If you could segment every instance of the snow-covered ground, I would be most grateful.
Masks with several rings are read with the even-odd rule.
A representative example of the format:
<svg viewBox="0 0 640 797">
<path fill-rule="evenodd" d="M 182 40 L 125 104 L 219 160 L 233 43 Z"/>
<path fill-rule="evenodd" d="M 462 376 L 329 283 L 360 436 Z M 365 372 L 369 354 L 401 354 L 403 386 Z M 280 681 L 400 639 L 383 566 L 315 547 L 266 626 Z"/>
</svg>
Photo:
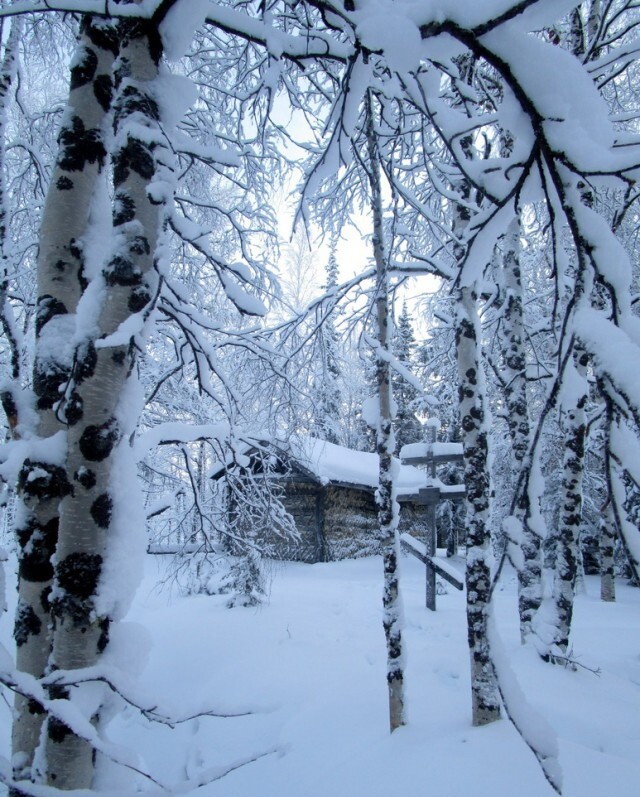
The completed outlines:
<svg viewBox="0 0 640 797">
<path fill-rule="evenodd" d="M 438 612 L 425 610 L 423 567 L 414 559 L 403 559 L 402 582 L 406 620 L 408 726 L 389 736 L 387 729 L 384 638 L 381 626 L 381 560 L 376 558 L 327 564 L 275 564 L 269 603 L 257 609 L 225 609 L 225 597 L 181 596 L 168 585 L 156 588 L 165 578 L 168 557 L 149 556 L 144 579 L 127 623 L 119 631 L 113 648 L 137 649 L 138 655 L 126 654 L 132 669 L 148 659 L 142 675 L 145 690 L 184 715 L 207 707 L 226 712 L 254 712 L 239 718 L 201 717 L 172 729 L 148 725 L 129 709 L 111 722 L 108 734 L 113 741 L 139 751 L 140 763 L 162 781 L 175 783 L 247 757 L 264 756 L 197 791 L 201 797 L 508 797 L 544 797 L 552 794 L 534 758 L 508 720 L 477 730 L 470 726 L 468 658 L 463 595 L 453 589 L 438 598 Z M 585 667 L 574 671 L 547 665 L 519 646 L 514 581 L 508 573 L 497 596 L 497 622 L 524 693 L 558 733 L 566 797 L 636 797 L 640 785 L 640 591 L 619 583 L 617 604 L 599 602 L 597 579 L 587 578 L 586 593 L 577 598 L 573 653 Z M 130 791 L 112 771 L 105 786 Z M 6 753 L 8 714 L 3 707 L 2 742 Z"/>
</svg>

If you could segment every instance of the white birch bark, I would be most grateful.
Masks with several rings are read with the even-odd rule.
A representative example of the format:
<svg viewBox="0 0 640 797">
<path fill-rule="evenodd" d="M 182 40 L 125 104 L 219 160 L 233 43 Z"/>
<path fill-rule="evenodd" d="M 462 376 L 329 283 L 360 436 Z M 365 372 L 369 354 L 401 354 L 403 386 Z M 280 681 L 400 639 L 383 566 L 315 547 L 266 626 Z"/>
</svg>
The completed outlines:
<svg viewBox="0 0 640 797">
<path fill-rule="evenodd" d="M 23 24 L 21 16 L 10 20 L 10 31 L 5 45 L 0 73 L 0 308 L 0 322 L 5 339 L 9 347 L 11 362 L 10 367 L 11 377 L 14 384 L 3 384 L 0 396 L 12 435 L 19 421 L 17 403 L 13 391 L 21 385 L 21 335 L 16 323 L 12 306 L 9 301 L 9 275 L 13 269 L 10 261 L 8 236 L 9 214 L 6 180 L 6 138 L 7 116 L 15 79 L 19 54 L 19 46 Z"/>
<path fill-rule="evenodd" d="M 554 660 L 554 649 L 564 656 L 568 651 L 579 557 L 579 536 L 581 519 L 586 423 L 586 404 L 588 397 L 586 374 L 588 356 L 579 345 L 575 344 L 573 352 L 573 369 L 567 368 L 569 384 L 565 389 L 565 433 L 561 504 L 552 601 L 554 609 L 552 622 L 553 628 L 552 648 L 544 658 Z"/>
<path fill-rule="evenodd" d="M 76 310 L 84 279 L 82 243 L 92 198 L 106 155 L 103 126 L 111 98 L 111 70 L 117 45 L 111 24 L 82 20 L 78 46 L 72 68 L 68 103 L 59 137 L 59 152 L 50 183 L 41 226 L 38 265 L 38 300 L 36 320 L 36 357 L 33 380 L 36 405 L 39 415 L 38 436 L 46 439 L 65 427 L 57 408 L 62 389 L 69 379 L 73 363 L 70 344 Z M 58 533 L 59 500 L 72 489 L 62 463 L 26 461 L 19 478 L 19 488 L 24 506 L 16 528 L 20 549 L 19 600 L 14 634 L 17 645 L 17 668 L 37 677 L 44 675 L 50 652 L 50 593 L 53 574 L 52 561 Z M 12 735 L 15 778 L 38 778 L 39 774 L 31 771 L 35 749 L 39 743 L 42 720 L 41 707 L 18 696 Z M 32 478 L 36 468 L 39 477 Z"/>
<path fill-rule="evenodd" d="M 591 4 L 589 9 L 587 21 L 587 43 L 589 50 L 589 61 L 597 59 L 600 53 L 600 49 L 596 47 L 596 41 L 599 30 L 602 9 L 600 0 L 591 0 Z"/>
<path fill-rule="evenodd" d="M 604 473 L 606 489 L 605 498 L 600 512 L 599 525 L 600 585 L 601 600 L 608 602 L 615 602 L 615 544 L 620 532 L 618 521 L 614 507 L 615 499 L 612 493 L 608 472 L 610 465 L 610 450 L 612 415 L 612 409 L 610 400 L 600 378 L 596 383 L 596 393 L 602 403 L 603 411 L 602 422 L 604 469 Z"/>
<path fill-rule="evenodd" d="M 111 488 L 112 468 L 122 435 L 117 406 L 134 363 L 135 349 L 130 334 L 113 334 L 133 313 L 143 313 L 153 300 L 153 267 L 163 203 L 153 202 L 147 189 L 157 170 L 157 154 L 164 148 L 159 126 L 159 110 L 153 94 L 161 50 L 159 36 L 149 23 L 128 20 L 119 24 L 120 54 L 116 70 L 117 93 L 114 105 L 115 148 L 113 162 L 115 190 L 114 253 L 103 271 L 104 297 L 93 339 L 86 340 L 78 349 L 87 353 L 81 373 L 76 370 L 70 391 L 73 419 L 68 432 L 67 472 L 74 491 L 62 500 L 51 612 L 55 621 L 51 667 L 69 670 L 95 665 L 108 642 L 110 616 L 98 602 L 102 570 L 110 534 L 115 497 Z M 48 719 L 46 753 L 48 784 L 64 789 L 90 788 L 93 775 L 93 749 L 59 720 Z M 95 705 L 87 719 L 96 720 L 100 705 Z M 69 691 L 63 689 L 56 697 L 70 698 Z"/>
<path fill-rule="evenodd" d="M 523 311 L 523 296 L 520 263 L 520 218 L 517 214 L 511 222 L 502 242 L 502 277 L 504 296 L 501 334 L 500 339 L 507 421 L 511 438 L 515 473 L 521 475 L 523 487 L 516 499 L 514 514 L 519 522 L 520 533 L 518 542 L 520 549 L 517 565 L 518 587 L 518 601 L 521 636 L 523 643 L 531 630 L 532 620 L 542 601 L 542 576 L 541 535 L 539 530 L 534 527 L 532 516 L 532 501 L 538 501 L 537 497 L 530 494 L 528 472 L 531 467 L 530 457 L 531 433 L 527 393 L 525 339 Z"/>
<path fill-rule="evenodd" d="M 395 447 L 392 412 L 392 387 L 389 360 L 384 355 L 390 351 L 391 339 L 390 328 L 388 269 L 384 241 L 382 202 L 378 145 L 373 122 L 372 99 L 370 89 L 366 96 L 366 135 L 369 163 L 370 198 L 373 223 L 373 246 L 376 269 L 376 312 L 377 334 L 376 370 L 379 404 L 379 417 L 376 442 L 376 447 L 379 458 L 379 482 L 376 497 L 384 567 L 383 622 L 387 647 L 387 676 L 389 699 L 390 732 L 405 724 L 404 701 L 404 669 L 402 635 L 402 610 L 399 589 L 399 572 L 398 505 L 396 500 L 392 468 Z"/>
<path fill-rule="evenodd" d="M 610 499 L 602 511 L 600 521 L 600 548 L 601 600 L 612 603 L 616 600 L 615 587 L 615 564 L 614 560 L 615 542 L 617 536 L 615 519 Z"/>
<path fill-rule="evenodd" d="M 456 354 L 459 396 L 458 407 L 464 456 L 464 480 L 466 495 L 465 537 L 466 557 L 465 577 L 467 626 L 471 673 L 472 723 L 476 726 L 488 724 L 500 718 L 500 693 L 495 670 L 491 660 L 488 627 L 491 609 L 491 571 L 492 557 L 489 521 L 490 513 L 490 475 L 488 455 L 487 412 L 487 401 L 482 370 L 477 311 L 477 296 L 473 288 L 464 285 L 456 290 Z M 463 176 L 458 182 L 457 189 L 464 202 L 454 203 L 452 226 L 457 239 L 454 252 L 457 260 L 461 261 L 464 255 L 464 234 L 470 219 L 470 212 L 466 204 L 471 195 L 471 183 Z M 463 57 L 458 66 L 467 83 L 471 85 L 474 63 L 469 57 Z M 462 140 L 463 149 L 470 155 L 472 147 L 471 137 Z"/>
<path fill-rule="evenodd" d="M 500 718 L 500 699 L 496 677 L 490 654 L 488 631 L 491 595 L 491 552 L 489 522 L 489 497 L 490 493 L 486 417 L 486 399 L 481 368 L 477 327 L 476 296 L 470 287 L 462 287 L 457 293 L 456 348 L 459 382 L 459 409 L 464 450 L 464 478 L 466 490 L 466 587 L 468 640 L 471 664 L 472 720 L 475 726 L 487 724 Z"/>
</svg>

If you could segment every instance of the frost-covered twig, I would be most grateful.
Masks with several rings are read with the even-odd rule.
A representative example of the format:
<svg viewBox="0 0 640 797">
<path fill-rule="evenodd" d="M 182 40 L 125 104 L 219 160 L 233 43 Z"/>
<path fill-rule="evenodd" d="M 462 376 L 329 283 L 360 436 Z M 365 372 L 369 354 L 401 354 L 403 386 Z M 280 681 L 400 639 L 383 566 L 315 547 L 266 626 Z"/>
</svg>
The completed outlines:
<svg viewBox="0 0 640 797">
<path fill-rule="evenodd" d="M 256 712 L 248 710 L 235 712 L 212 709 L 204 709 L 200 711 L 190 711 L 177 715 L 154 700 L 150 700 L 145 703 L 132 695 L 132 685 L 125 682 L 123 674 L 111 669 L 97 665 L 97 666 L 74 671 L 55 671 L 44 678 L 41 682 L 44 686 L 54 685 L 72 687 L 84 683 L 99 682 L 103 683 L 129 705 L 139 711 L 141 715 L 150 721 L 173 727 L 201 717 L 235 718 L 248 716 Z"/>
<path fill-rule="evenodd" d="M 196 777 L 169 784 L 157 784 L 157 787 L 145 790 L 146 797 L 164 797 L 168 795 L 188 794 L 222 779 L 231 773 L 270 755 L 280 755 L 283 751 L 279 748 L 275 747 L 236 760 L 230 764 L 207 768 Z M 0 756 L 0 782 L 20 797 L 62 797 L 71 793 L 52 787 L 21 780 L 17 781 L 10 774 L 10 765 L 4 758 Z M 115 791 L 109 790 L 77 789 L 72 791 L 73 797 L 139 797 L 140 791 L 136 786 L 128 790 L 119 789 Z"/>
</svg>

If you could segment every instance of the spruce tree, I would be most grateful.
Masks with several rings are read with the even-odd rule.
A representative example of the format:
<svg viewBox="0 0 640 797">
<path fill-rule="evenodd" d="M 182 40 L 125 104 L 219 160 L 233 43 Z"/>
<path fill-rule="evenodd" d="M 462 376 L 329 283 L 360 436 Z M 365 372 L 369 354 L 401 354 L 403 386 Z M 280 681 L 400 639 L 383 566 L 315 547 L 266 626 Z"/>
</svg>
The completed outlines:
<svg viewBox="0 0 640 797">
<path fill-rule="evenodd" d="M 317 341 L 319 356 L 318 370 L 314 382 L 314 395 L 315 415 L 312 427 L 313 434 L 320 439 L 337 444 L 341 442 L 340 422 L 342 401 L 340 383 L 341 375 L 339 338 L 336 328 L 334 315 L 327 315 L 319 329 Z M 335 251 L 335 244 L 333 244 L 326 268 L 327 277 L 324 291 L 329 292 L 338 285 L 338 266 Z"/>
<path fill-rule="evenodd" d="M 406 444 L 420 441 L 422 433 L 422 427 L 415 414 L 416 402 L 418 398 L 418 389 L 398 372 L 394 372 L 392 377 L 394 398 L 397 407 L 394 425 L 398 452 Z M 393 346 L 393 355 L 399 363 L 410 370 L 414 354 L 416 343 L 410 319 L 405 301 L 400 315 L 396 324 Z"/>
</svg>

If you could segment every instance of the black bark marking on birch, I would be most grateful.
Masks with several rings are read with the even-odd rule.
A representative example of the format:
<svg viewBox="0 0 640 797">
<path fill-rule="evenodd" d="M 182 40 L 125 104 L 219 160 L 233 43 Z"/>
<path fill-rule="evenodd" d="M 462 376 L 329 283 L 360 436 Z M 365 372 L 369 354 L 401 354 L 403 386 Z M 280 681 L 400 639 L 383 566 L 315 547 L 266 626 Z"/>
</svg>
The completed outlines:
<svg viewBox="0 0 640 797">
<path fill-rule="evenodd" d="M 97 526 L 104 529 L 108 529 L 112 518 L 113 501 L 108 493 L 103 493 L 97 497 L 90 507 L 90 513 Z"/>
<path fill-rule="evenodd" d="M 78 172 L 83 171 L 87 163 L 96 163 L 102 167 L 107 155 L 100 130 L 96 129 L 87 130 L 81 118 L 74 116 L 71 121 L 71 126 L 61 130 L 59 138 L 60 147 L 62 152 L 58 164 L 65 171 Z"/>
<path fill-rule="evenodd" d="M 150 246 L 147 237 L 139 234 L 128 239 L 128 248 L 130 253 L 141 256 L 150 254 Z"/>
<path fill-rule="evenodd" d="M 94 471 L 85 467 L 80 468 L 74 474 L 74 479 L 81 484 L 84 488 L 88 490 L 93 488 L 98 480 Z"/>
<path fill-rule="evenodd" d="M 34 699 L 30 698 L 27 703 L 27 709 L 29 714 L 36 715 L 41 715 L 45 713 L 44 709 L 41 703 Z"/>
<path fill-rule="evenodd" d="M 104 75 L 99 75 L 94 81 L 93 87 L 95 96 L 97 101 L 104 111 L 108 112 L 111 106 L 113 95 L 113 82 L 111 76 L 106 74 Z"/>
<path fill-rule="evenodd" d="M 32 583 L 45 583 L 50 581 L 53 576 L 52 558 L 55 552 L 58 532 L 58 518 L 52 518 L 45 526 L 31 527 L 21 531 L 19 535 L 19 541 L 21 545 L 21 550 L 19 562 L 19 577 Z"/>
<path fill-rule="evenodd" d="M 113 352 L 111 356 L 113 362 L 117 365 L 121 366 L 125 364 L 126 356 L 126 351 L 122 349 Z"/>
<path fill-rule="evenodd" d="M 48 294 L 40 297 L 39 296 L 35 322 L 36 326 L 36 337 L 40 336 L 43 328 L 53 317 L 60 315 L 67 314 L 67 309 L 63 302 Z"/>
<path fill-rule="evenodd" d="M 10 390 L 5 390 L 0 393 L 0 402 L 1 402 L 6 415 L 9 420 L 14 418 L 17 424 L 18 414 L 17 406 L 13 395 Z M 11 426 L 15 426 L 14 422 Z"/>
<path fill-rule="evenodd" d="M 102 20 L 86 18 L 81 27 L 81 32 L 97 47 L 117 55 L 119 51 L 120 41 L 117 28 L 110 20 Z"/>
<path fill-rule="evenodd" d="M 73 390 L 65 405 L 65 413 L 64 413 L 66 422 L 69 426 L 73 426 L 79 422 L 83 417 L 84 413 L 83 404 L 83 400 L 80 394 L 75 390 Z"/>
<path fill-rule="evenodd" d="M 72 256 L 77 260 L 83 260 L 83 249 L 81 244 L 75 238 L 71 238 L 69 242 L 69 250 Z"/>
<path fill-rule="evenodd" d="M 89 284 L 89 280 L 85 276 L 84 267 L 81 267 L 78 271 L 78 280 L 82 294 L 85 291 Z"/>
<path fill-rule="evenodd" d="M 135 201 L 127 194 L 123 192 L 119 192 L 116 196 L 114 204 L 113 222 L 114 226 L 119 226 L 135 219 L 136 211 Z"/>
<path fill-rule="evenodd" d="M 116 62 L 116 66 L 114 76 L 116 88 L 118 88 L 124 79 L 129 75 L 131 70 L 130 60 L 122 53 Z M 122 50 L 124 51 L 126 45 L 123 28 L 124 28 L 124 22 L 120 21 L 120 34 L 122 42 Z M 117 126 L 118 116 L 114 117 L 114 130 Z M 118 113 L 118 109 L 116 107 L 116 114 Z"/>
<path fill-rule="evenodd" d="M 117 422 L 113 417 L 110 420 L 99 426 L 93 425 L 87 426 L 81 436 L 79 443 L 79 447 L 82 454 L 87 460 L 94 462 L 102 461 L 108 457 L 112 451 L 119 437 L 119 432 Z"/>
<path fill-rule="evenodd" d="M 70 69 L 70 90 L 72 91 L 90 83 L 93 80 L 96 73 L 99 61 L 96 51 L 86 46 L 82 54 L 82 58 L 78 58 L 76 62 Z"/>
<path fill-rule="evenodd" d="M 66 472 L 62 467 L 26 459 L 20 471 L 18 479 L 18 489 L 23 495 L 41 500 L 46 500 L 54 498 L 61 498 L 72 493 L 73 489 L 67 477 Z"/>
<path fill-rule="evenodd" d="M 160 112 L 157 102 L 148 95 L 140 91 L 136 86 L 131 85 L 125 87 L 118 102 L 117 116 L 116 123 L 122 115 L 130 116 L 135 113 L 139 113 L 143 116 L 157 122 L 160 120 Z"/>
<path fill-rule="evenodd" d="M 74 187 L 74 183 L 69 177 L 65 176 L 60 176 L 56 183 L 56 188 L 60 191 L 72 190 Z"/>
<path fill-rule="evenodd" d="M 73 734 L 70 728 L 60 720 L 55 717 L 49 716 L 47 724 L 47 737 L 53 742 L 62 744 L 68 735 Z M 55 773 L 49 773 L 49 776 L 53 782 L 57 777 Z"/>
<path fill-rule="evenodd" d="M 40 597 L 40 605 L 44 612 L 48 614 L 51 610 L 50 596 L 51 596 L 52 589 L 51 585 L 47 585 L 41 592 Z M 53 566 L 51 566 L 51 576 L 50 581 L 53 576 Z"/>
<path fill-rule="evenodd" d="M 90 341 L 77 351 L 74 375 L 77 384 L 81 384 L 85 380 L 89 378 L 94 374 L 98 358 L 94 341 Z"/>
<path fill-rule="evenodd" d="M 155 173 L 155 162 L 150 147 L 142 142 L 128 138 L 127 144 L 119 150 L 114 160 L 113 170 L 113 181 L 116 188 L 127 180 L 131 171 L 137 173 L 143 180 L 150 181 Z"/>
<path fill-rule="evenodd" d="M 34 518 L 30 518 L 25 526 L 16 529 L 16 535 L 19 547 L 21 550 L 25 548 L 33 534 L 40 531 L 40 526 Z"/>
<path fill-rule="evenodd" d="M 17 609 L 13 635 L 17 646 L 20 647 L 26 643 L 31 635 L 39 635 L 42 629 L 42 623 L 32 607 L 28 604 L 20 603 Z"/>
<path fill-rule="evenodd" d="M 110 287 L 118 286 L 123 287 L 133 287 L 142 284 L 142 272 L 129 260 L 121 256 L 116 256 L 112 260 L 104 273 L 105 280 Z"/>
<path fill-rule="evenodd" d="M 133 289 L 128 301 L 128 309 L 133 313 L 140 312 L 151 300 L 151 296 L 147 289 L 143 287 L 138 287 Z"/>
<path fill-rule="evenodd" d="M 82 600 L 86 600 L 95 594 L 101 572 L 103 559 L 101 555 L 82 552 L 78 552 L 70 554 L 55 566 L 59 587 L 66 592 L 68 596 Z M 56 599 L 57 604 L 60 599 Z"/>
<path fill-rule="evenodd" d="M 465 432 L 471 432 L 476 428 L 476 424 L 470 415 L 465 415 L 462 419 L 461 423 L 462 427 Z"/>
<path fill-rule="evenodd" d="M 106 648 L 108 644 L 109 640 L 110 621 L 108 617 L 105 617 L 100 620 L 99 625 L 101 632 L 97 644 L 97 651 L 100 655 Z"/>
<path fill-rule="evenodd" d="M 68 380 L 69 374 L 67 370 L 54 367 L 50 364 L 49 365 L 36 362 L 36 366 L 34 370 L 33 381 L 34 392 L 37 397 L 36 409 L 44 410 L 50 409 L 59 401 L 61 393 L 61 389 Z"/>
</svg>

